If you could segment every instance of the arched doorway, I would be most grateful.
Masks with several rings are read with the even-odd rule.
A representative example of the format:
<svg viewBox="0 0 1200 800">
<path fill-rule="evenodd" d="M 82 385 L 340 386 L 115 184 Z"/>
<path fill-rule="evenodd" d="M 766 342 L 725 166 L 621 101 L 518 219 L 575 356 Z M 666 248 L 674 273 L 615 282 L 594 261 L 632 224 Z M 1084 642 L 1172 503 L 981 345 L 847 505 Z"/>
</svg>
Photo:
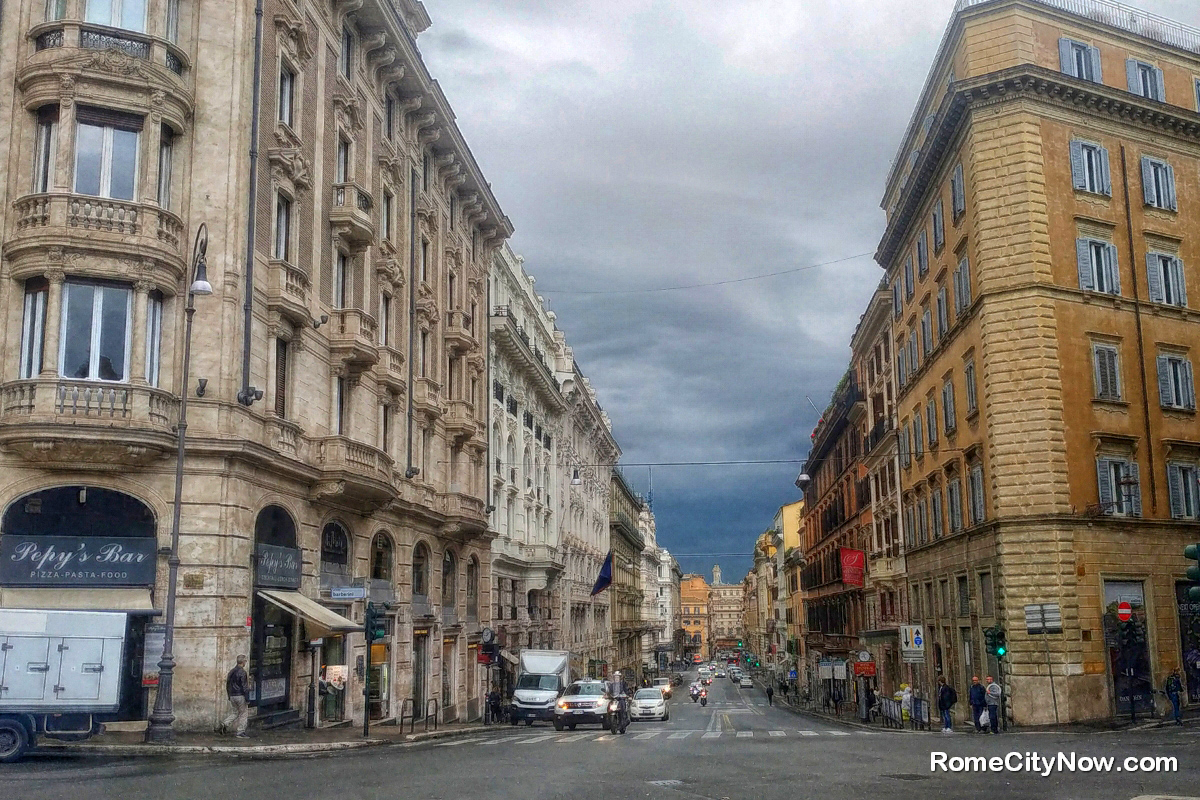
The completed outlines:
<svg viewBox="0 0 1200 800">
<path fill-rule="evenodd" d="M 297 547 L 295 522 L 287 510 L 277 505 L 268 505 L 259 512 L 255 525 L 255 589 L 252 606 L 252 640 L 250 658 L 251 704 L 255 706 L 259 717 L 285 711 L 291 706 L 292 661 L 295 648 L 297 621 L 294 615 L 276 603 L 269 602 L 258 592 L 259 588 L 297 590 L 300 585 L 300 552 Z"/>
</svg>

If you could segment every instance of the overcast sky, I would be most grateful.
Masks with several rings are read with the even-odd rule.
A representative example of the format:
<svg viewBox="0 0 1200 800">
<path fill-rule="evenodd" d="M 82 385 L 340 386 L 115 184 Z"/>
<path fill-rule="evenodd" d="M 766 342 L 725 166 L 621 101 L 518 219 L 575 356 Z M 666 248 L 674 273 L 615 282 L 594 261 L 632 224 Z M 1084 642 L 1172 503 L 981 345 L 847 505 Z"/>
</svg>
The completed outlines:
<svg viewBox="0 0 1200 800">
<path fill-rule="evenodd" d="M 423 0 L 434 22 L 418 43 L 453 107 L 464 135 L 516 231 L 511 245 L 523 256 L 610 416 L 626 463 L 805 459 L 816 414 L 806 397 L 823 409 L 849 359 L 849 337 L 882 273 L 871 258 L 883 229 L 882 186 L 954 4 L 949 0 Z M 769 526 L 778 507 L 799 497 L 793 483 L 800 465 L 655 467 L 653 500 L 660 544 L 678 555 L 684 571 L 705 572 L 719 562 L 727 583 L 740 581 L 750 566 L 754 538 Z M 767 279 L 697 289 L 610 294 L 584 292 L 656 289 L 759 275 L 835 261 L 839 263 Z M 1139 0 L 1141 8 L 1198 25 L 1196 0 Z M 640 491 L 647 490 L 647 468 L 629 465 L 625 473 Z"/>
</svg>

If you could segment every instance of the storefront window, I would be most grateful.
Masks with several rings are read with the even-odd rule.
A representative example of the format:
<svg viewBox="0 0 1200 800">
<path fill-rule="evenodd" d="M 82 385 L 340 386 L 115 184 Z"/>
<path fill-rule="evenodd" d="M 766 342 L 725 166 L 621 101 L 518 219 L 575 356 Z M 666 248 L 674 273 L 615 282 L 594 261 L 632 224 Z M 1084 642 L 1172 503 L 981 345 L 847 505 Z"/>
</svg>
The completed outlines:
<svg viewBox="0 0 1200 800">
<path fill-rule="evenodd" d="M 371 576 L 372 580 L 391 581 L 392 577 L 392 565 L 393 561 L 391 540 L 386 534 L 380 533 L 375 536 L 372 547 L 372 559 Z"/>
<path fill-rule="evenodd" d="M 349 561 L 349 538 L 344 528 L 337 522 L 329 522 L 322 531 L 321 570 L 321 582 L 322 588 L 348 585 L 350 580 Z"/>
</svg>

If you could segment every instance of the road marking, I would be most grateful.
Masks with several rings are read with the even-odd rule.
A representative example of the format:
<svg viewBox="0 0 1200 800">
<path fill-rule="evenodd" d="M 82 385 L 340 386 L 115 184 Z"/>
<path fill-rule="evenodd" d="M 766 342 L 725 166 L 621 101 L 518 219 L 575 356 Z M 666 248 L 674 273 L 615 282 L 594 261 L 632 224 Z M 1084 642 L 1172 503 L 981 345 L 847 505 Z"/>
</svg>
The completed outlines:
<svg viewBox="0 0 1200 800">
<path fill-rule="evenodd" d="M 470 743 L 480 742 L 484 741 L 484 737 L 473 737 L 475 738 L 462 739 L 455 741 L 436 744 L 437 747 L 451 747 L 458 746 Z"/>
<path fill-rule="evenodd" d="M 818 732 L 810 730 L 799 730 L 798 733 L 804 736 L 815 736 L 819 735 Z"/>
<path fill-rule="evenodd" d="M 503 743 L 513 742 L 526 737 L 522 736 L 511 736 L 509 737 L 504 737 L 496 738 L 490 741 L 481 741 L 479 746 L 488 746 L 497 745 Z"/>
<path fill-rule="evenodd" d="M 873 731 L 863 730 L 859 731 L 860 735 L 879 735 L 879 731 Z"/>
<path fill-rule="evenodd" d="M 769 735 L 773 737 L 782 737 L 786 736 L 786 732 L 781 730 L 772 730 L 774 731 L 769 731 Z"/>
<path fill-rule="evenodd" d="M 639 740 L 645 740 L 653 738 L 661 733 L 661 731 L 651 731 L 638 734 L 632 738 Z"/>
<path fill-rule="evenodd" d="M 688 738 L 693 731 L 682 731 L 669 734 L 668 739 L 683 739 Z"/>
<path fill-rule="evenodd" d="M 830 730 L 832 731 L 827 731 L 828 734 L 834 736 L 849 736 L 850 734 L 846 732 L 840 731 L 834 731 Z"/>
<path fill-rule="evenodd" d="M 544 735 L 540 736 L 536 736 L 517 743 L 519 744 L 529 744 L 545 742 L 554 739 L 555 735 Z"/>
<path fill-rule="evenodd" d="M 737 731 L 736 738 L 751 738 L 754 736 L 754 732 L 750 730 L 744 730 L 742 731 Z"/>
<path fill-rule="evenodd" d="M 606 742 L 614 740 L 618 737 L 610 734 L 602 734 L 593 741 L 600 742 Z"/>
<path fill-rule="evenodd" d="M 592 733 L 584 733 L 580 734 L 575 734 L 560 738 L 558 743 L 564 743 L 578 741 L 592 736 Z"/>
<path fill-rule="evenodd" d="M 702 734 L 702 739 L 713 739 L 721 737 L 721 731 L 709 731 Z"/>
</svg>

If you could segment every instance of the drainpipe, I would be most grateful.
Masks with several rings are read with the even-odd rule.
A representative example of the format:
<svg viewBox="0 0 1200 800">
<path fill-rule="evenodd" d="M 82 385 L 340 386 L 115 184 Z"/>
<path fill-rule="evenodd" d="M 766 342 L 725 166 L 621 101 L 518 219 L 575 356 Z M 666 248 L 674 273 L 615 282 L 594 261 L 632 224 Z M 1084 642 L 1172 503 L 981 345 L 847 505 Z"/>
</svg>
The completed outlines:
<svg viewBox="0 0 1200 800">
<path fill-rule="evenodd" d="M 484 398 L 486 405 L 486 435 L 489 442 L 491 433 L 491 400 L 487 393 L 493 390 L 492 363 L 490 355 L 490 340 L 491 288 L 490 279 L 486 279 L 486 287 L 483 332 L 484 336 L 483 347 L 487 366 L 485 384 Z M 485 513 L 490 516 L 495 510 L 492 495 L 492 480 L 491 465 L 493 460 L 489 447 L 488 455 L 485 459 Z"/>
<path fill-rule="evenodd" d="M 417 255 L 416 237 L 417 231 L 417 218 L 416 209 L 418 172 L 413 168 L 410 175 L 410 258 L 409 293 L 408 376 L 407 409 L 407 465 L 405 475 L 407 479 L 413 478 L 418 472 L 413 463 L 413 434 L 414 408 L 413 404 L 414 382 L 415 336 L 416 329 L 415 316 L 416 307 Z"/>
<path fill-rule="evenodd" d="M 248 406 L 263 396 L 262 391 L 250 385 L 250 370 L 253 298 L 253 273 L 255 248 L 259 125 L 261 82 L 263 0 L 257 0 L 255 11 L 255 44 L 250 144 L 249 155 L 249 181 L 246 247 L 243 358 L 242 369 L 242 387 L 237 397 L 239 403 Z"/>
</svg>

